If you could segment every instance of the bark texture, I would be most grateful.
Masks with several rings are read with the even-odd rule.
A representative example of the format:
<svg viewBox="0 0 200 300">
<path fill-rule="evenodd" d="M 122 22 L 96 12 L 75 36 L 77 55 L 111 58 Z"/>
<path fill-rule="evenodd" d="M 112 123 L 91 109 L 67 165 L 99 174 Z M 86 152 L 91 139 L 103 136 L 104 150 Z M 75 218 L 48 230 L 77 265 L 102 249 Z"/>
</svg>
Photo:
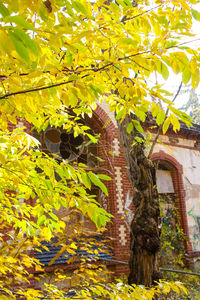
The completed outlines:
<svg viewBox="0 0 200 300">
<path fill-rule="evenodd" d="M 152 285 L 154 281 L 159 279 L 160 275 L 157 269 L 157 256 L 160 246 L 160 216 L 158 196 L 156 185 L 155 167 L 150 159 L 145 156 L 144 149 L 144 143 L 138 143 L 133 146 L 134 137 L 138 136 L 143 139 L 143 136 L 134 129 L 129 135 L 126 130 L 127 125 L 134 119 L 137 118 L 133 115 L 127 115 L 122 123 L 118 122 L 121 142 L 123 146 L 127 165 L 129 179 L 132 185 L 133 191 L 133 203 L 136 210 L 131 225 L 131 243 L 130 247 L 131 252 L 129 264 L 130 269 L 129 280 L 129 284 L 142 284 L 146 286 Z"/>
</svg>

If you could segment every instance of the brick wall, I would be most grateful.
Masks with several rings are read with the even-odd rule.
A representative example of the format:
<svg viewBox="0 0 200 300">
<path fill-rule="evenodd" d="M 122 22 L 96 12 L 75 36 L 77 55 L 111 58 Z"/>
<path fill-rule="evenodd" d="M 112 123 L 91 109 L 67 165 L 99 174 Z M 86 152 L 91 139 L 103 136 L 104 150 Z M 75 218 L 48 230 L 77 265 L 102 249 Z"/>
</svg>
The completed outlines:
<svg viewBox="0 0 200 300">
<path fill-rule="evenodd" d="M 99 164 L 99 171 L 108 175 L 114 180 L 106 182 L 109 194 L 108 196 L 103 195 L 103 207 L 114 216 L 113 221 L 107 225 L 107 235 L 113 238 L 114 261 L 119 261 L 128 262 L 129 258 L 130 239 L 129 230 L 129 225 L 133 208 L 131 202 L 131 186 L 128 180 L 125 161 L 122 149 L 120 145 L 119 134 L 117 126 L 110 118 L 110 117 L 102 107 L 98 106 L 92 119 L 87 118 L 87 122 L 95 132 L 101 134 L 98 144 L 98 156 L 104 160 L 104 161 Z M 174 188 L 177 199 L 177 204 L 180 214 L 181 225 L 186 235 L 189 237 L 188 223 L 185 200 L 185 192 L 183 182 L 183 167 L 175 158 L 163 151 L 158 151 L 152 155 L 152 160 L 161 160 L 166 162 L 169 164 L 172 175 Z M 115 262 L 107 263 L 109 269 L 111 269 L 117 277 L 124 273 L 128 276 L 128 267 L 129 266 Z M 25 126 L 29 133 L 31 126 L 25 121 L 19 121 L 17 127 Z M 191 258 L 193 257 L 191 243 L 187 242 L 186 245 L 186 249 Z M 68 270 L 76 268 L 76 265 L 60 265 L 60 267 Z M 16 126 L 9 123 L 9 130 L 13 130 Z M 50 272 L 55 268 L 53 267 L 47 267 L 45 271 Z M 31 284 L 33 287 L 37 285 L 34 279 Z M 172 145 L 169 142 L 168 145 Z"/>
<path fill-rule="evenodd" d="M 110 119 L 106 113 L 99 105 L 95 113 L 95 118 L 97 118 L 101 124 L 101 128 L 103 127 L 104 134 L 102 135 L 103 139 L 100 141 L 99 154 L 100 157 L 104 158 L 105 162 L 99 166 L 108 170 L 109 170 L 108 175 L 114 180 L 107 182 L 107 186 L 109 194 L 107 198 L 107 207 L 109 212 L 113 214 L 114 218 L 111 225 L 108 225 L 109 229 L 109 233 L 113 240 L 114 260 L 119 261 L 128 262 L 129 258 L 129 247 L 130 241 L 129 230 L 129 226 L 127 218 L 127 214 L 125 212 L 125 202 L 128 191 L 131 193 L 131 186 L 129 182 L 127 177 L 126 166 L 124 156 L 120 144 L 118 128 L 116 126 Z M 128 275 L 128 266 L 119 263 L 115 263 L 112 267 L 115 271 L 116 276 L 119 276 L 124 273 Z M 103 143 L 103 147 L 101 146 Z"/>
</svg>

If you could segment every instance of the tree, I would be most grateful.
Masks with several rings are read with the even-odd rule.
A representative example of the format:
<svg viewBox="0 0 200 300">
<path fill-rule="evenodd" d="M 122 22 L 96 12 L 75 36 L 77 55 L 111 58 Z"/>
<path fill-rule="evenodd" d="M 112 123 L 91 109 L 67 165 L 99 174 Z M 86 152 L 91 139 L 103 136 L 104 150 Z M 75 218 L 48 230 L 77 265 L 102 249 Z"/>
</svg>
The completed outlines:
<svg viewBox="0 0 200 300">
<path fill-rule="evenodd" d="M 197 93 L 192 88 L 184 92 L 184 90 L 182 94 L 189 93 L 189 97 L 188 102 L 179 109 L 186 112 L 193 118 L 193 121 L 194 123 L 199 125 L 200 124 L 200 120 L 199 109 L 200 111 L 199 97 Z"/>
<path fill-rule="evenodd" d="M 134 192 L 134 203 L 137 210 L 132 225 L 132 248 L 134 257 L 131 261 L 131 271 L 130 282 L 143 283 L 148 286 L 152 284 L 152 276 L 156 269 L 156 257 L 159 246 L 159 221 L 157 195 L 155 187 L 154 168 L 151 161 L 144 156 L 144 141 L 140 122 L 144 122 L 149 111 L 165 134 L 171 123 L 176 132 L 180 127 L 179 119 L 189 126 L 191 121 L 185 113 L 176 109 L 169 97 L 169 92 L 162 89 L 162 85 L 151 86 L 150 81 L 153 72 L 159 73 L 164 79 L 168 80 L 170 68 L 175 74 L 182 73 L 183 84 L 190 83 L 194 89 L 199 85 L 199 51 L 190 48 L 190 41 L 183 41 L 181 37 L 190 37 L 193 18 L 200 21 L 200 13 L 192 7 L 196 0 L 166 1 L 156 1 L 152 3 L 145 1 L 132 2 L 128 0 L 110 1 L 100 0 L 93 3 L 85 0 L 74 1 L 62 0 L 33 1 L 23 0 L 14 1 L 6 0 L 0 3 L 1 24 L 0 35 L 2 42 L 0 46 L 1 60 L 1 88 L 0 93 L 1 117 L 1 150 L 0 154 L 1 184 L 1 215 L 3 251 L 1 257 L 3 261 L 2 273 L 5 278 L 6 286 L 1 280 L 1 289 L 10 293 L 8 287 L 17 279 L 24 280 L 28 268 L 35 263 L 24 251 L 31 245 L 40 245 L 42 239 L 50 240 L 54 234 L 63 232 L 67 226 L 62 220 L 58 220 L 54 213 L 62 204 L 66 209 L 66 213 L 71 209 L 88 215 L 98 227 L 104 226 L 110 217 L 88 194 L 86 190 L 92 183 L 100 187 L 106 193 L 106 188 L 100 179 L 109 179 L 102 175 L 88 173 L 87 167 L 83 165 L 72 166 L 65 160 L 59 163 L 52 157 L 41 153 L 38 148 L 38 141 L 20 129 L 8 132 L 8 122 L 16 125 L 18 120 L 26 120 L 34 130 L 40 132 L 50 126 L 63 127 L 69 132 L 73 129 L 75 138 L 79 135 L 86 136 L 93 142 L 98 142 L 89 132 L 89 128 L 80 121 L 87 115 L 91 116 L 96 107 L 96 102 L 106 101 L 110 105 L 110 110 L 116 114 L 122 139 L 126 149 L 125 154 L 130 172 L 130 177 Z M 144 224 L 144 215 L 151 224 L 141 231 L 141 224 Z M 147 248 L 143 242 L 143 234 L 149 238 Z M 57 182 L 56 173 L 63 180 Z M 30 205 L 30 199 L 35 199 L 34 205 Z M 164 107 L 167 107 L 168 115 L 166 116 Z M 9 278 L 10 270 L 14 276 Z M 133 166 L 137 172 L 133 172 Z"/>
<path fill-rule="evenodd" d="M 138 284 L 144 284 L 145 286 L 149 286 L 161 276 L 158 271 L 157 260 L 157 256 L 160 246 L 160 220 L 159 201 L 156 187 L 155 167 L 151 161 L 151 160 L 146 157 L 144 151 L 144 140 L 140 140 L 140 142 L 133 146 L 132 138 L 127 133 L 126 128 L 136 120 L 131 116 L 126 116 L 122 123 L 119 126 L 121 138 L 124 147 L 126 160 L 128 167 L 129 179 L 133 188 L 133 203 L 136 210 L 131 225 L 131 255 L 129 265 L 130 265 L 129 284 L 137 283 Z M 134 129 L 133 133 L 136 139 L 138 137 L 138 133 L 136 129 Z M 139 138 L 142 139 L 141 135 Z"/>
</svg>

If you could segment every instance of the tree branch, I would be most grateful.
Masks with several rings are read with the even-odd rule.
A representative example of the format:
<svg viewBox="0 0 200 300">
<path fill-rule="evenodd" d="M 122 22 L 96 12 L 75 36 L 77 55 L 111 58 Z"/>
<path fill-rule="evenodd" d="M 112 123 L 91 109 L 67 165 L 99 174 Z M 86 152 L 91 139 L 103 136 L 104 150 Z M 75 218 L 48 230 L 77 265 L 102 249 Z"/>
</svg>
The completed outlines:
<svg viewBox="0 0 200 300">
<path fill-rule="evenodd" d="M 0 96 L 0 101 L 1 99 L 5 99 L 7 98 L 15 95 L 24 94 L 32 92 L 39 91 L 47 89 L 54 87 L 65 85 L 69 83 L 71 83 L 75 81 L 76 79 L 72 80 L 70 80 L 62 82 L 49 85 L 41 87 L 30 89 L 19 91 L 18 91 L 11 93 L 7 93 L 2 96 Z M 109 63 L 99 68 L 84 69 L 83 71 L 79 71 L 80 73 L 82 72 L 89 71 L 98 72 L 103 70 L 107 70 L 107 68 L 111 66 L 115 66 L 116 65 L 112 62 Z M 118 57 L 118 61 L 120 61 L 132 58 L 133 57 L 145 54 L 151 53 L 152 50 L 147 50 L 147 51 L 135 53 L 135 54 L 119 58 Z M 172 46 L 170 46 L 162 49 L 167 50 L 173 48 L 177 48 L 181 46 L 195 41 L 199 41 L 200 39 L 200 38 L 196 39 L 191 41 L 185 42 Z M 81 79 L 82 79 L 89 76 L 91 74 L 86 74 L 81 77 Z M 75 72 L 73 69 L 71 72 Z M 155 53 L 151 54 L 154 55 L 155 55 Z M 4 76 L 2 75 L 0 75 L 0 76 Z"/>
<path fill-rule="evenodd" d="M 163 122 L 158 128 L 158 130 L 153 142 L 150 150 L 148 155 L 148 159 L 149 157 L 150 159 L 153 152 L 154 148 L 156 144 L 162 128 L 163 124 L 166 119 L 169 112 L 169 108 L 167 108 L 165 116 L 165 120 Z M 180 92 L 182 85 L 182 80 L 177 91 L 172 101 L 173 102 L 175 101 Z"/>
<path fill-rule="evenodd" d="M 12 96 L 22 94 L 33 92 L 39 91 L 47 89 L 54 87 L 60 86 L 70 83 L 74 82 L 74 80 L 68 80 L 70 81 L 66 81 L 62 82 L 49 85 L 41 87 L 30 89 L 18 91 L 12 93 L 8 93 L 2 96 L 0 96 L 0 99 L 4 99 L 9 97 Z M 81 77 L 82 78 L 89 76 L 89 74 L 87 74 Z"/>
<path fill-rule="evenodd" d="M 159 5 L 155 7 L 154 7 L 139 14 L 128 18 L 127 19 L 125 15 L 121 20 L 122 24 L 123 23 L 129 20 L 134 19 L 138 17 L 146 14 L 153 10 L 154 10 L 162 6 L 163 5 Z"/>
<path fill-rule="evenodd" d="M 179 47 L 184 45 L 187 44 L 197 41 L 199 41 L 200 39 L 200 38 L 195 39 L 190 41 L 183 42 L 176 45 L 174 45 L 164 48 L 160 48 L 156 49 L 159 50 L 159 49 L 163 51 L 164 50 L 168 50 L 172 48 L 179 48 Z M 129 59 L 136 56 L 150 53 L 153 51 L 151 50 L 146 50 L 148 51 L 140 52 L 127 56 L 123 57 L 118 59 L 118 61 Z M 155 53 L 151 54 L 154 55 L 155 55 Z"/>
</svg>

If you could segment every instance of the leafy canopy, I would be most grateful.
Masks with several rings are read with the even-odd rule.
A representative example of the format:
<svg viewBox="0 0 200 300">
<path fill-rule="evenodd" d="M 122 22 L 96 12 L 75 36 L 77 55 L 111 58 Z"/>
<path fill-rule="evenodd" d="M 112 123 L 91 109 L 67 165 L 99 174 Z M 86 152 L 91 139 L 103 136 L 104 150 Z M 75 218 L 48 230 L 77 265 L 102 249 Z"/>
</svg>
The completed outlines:
<svg viewBox="0 0 200 300">
<path fill-rule="evenodd" d="M 70 164 L 66 160 L 59 163 L 53 158 L 41 153 L 37 140 L 18 128 L 9 133 L 8 124 L 17 125 L 18 121 L 26 120 L 35 131 L 42 132 L 49 126 L 63 127 L 69 132 L 73 129 L 74 135 L 87 135 L 93 143 L 98 141 L 89 133 L 89 129 L 80 122 L 86 115 L 90 117 L 98 102 L 107 101 L 112 112 L 116 112 L 116 118 L 121 120 L 132 111 L 138 118 L 126 128 L 129 133 L 135 128 L 142 132 L 140 121 L 145 121 L 147 113 L 151 112 L 158 125 L 162 126 L 165 134 L 171 123 L 175 131 L 180 128 L 179 119 L 189 125 L 191 121 L 185 113 L 176 109 L 169 97 L 170 93 L 162 89 L 161 85 L 150 84 L 152 74 L 156 72 L 166 80 L 170 77 L 170 72 L 181 73 L 183 84 L 191 84 L 194 89 L 199 85 L 199 49 L 194 50 L 185 38 L 193 36 L 191 30 L 193 19 L 200 21 L 200 13 L 192 6 L 199 1 L 194 0 L 136 1 L 124 0 L 112 1 L 98 0 L 93 3 L 85 0 L 70 1 L 62 0 L 31 1 L 27 0 L 2 0 L 0 4 L 0 124 L 0 161 L 1 185 L 0 220 L 2 228 L 1 239 L 1 271 L 0 288 L 8 293 L 12 299 L 17 295 L 12 293 L 13 282 L 27 281 L 30 268 L 36 263 L 27 251 L 33 246 L 39 246 L 42 239 L 49 240 L 55 235 L 65 233 L 66 224 L 58 215 L 59 208 L 63 207 L 70 220 L 70 211 L 78 212 L 91 218 L 99 228 L 106 225 L 111 216 L 100 207 L 95 198 L 88 194 L 87 189 L 91 187 L 91 183 L 99 187 L 107 194 L 106 186 L 100 181 L 109 178 L 90 172 L 85 165 Z M 164 107 L 169 108 L 169 116 L 165 115 Z M 26 297 L 31 300 L 31 293 L 27 292 Z M 51 294 L 53 289 L 49 288 L 47 293 Z M 62 180 L 56 180 L 56 173 Z M 77 233 L 72 230 L 72 236 Z M 40 297 L 35 293 L 34 297 Z"/>
</svg>

